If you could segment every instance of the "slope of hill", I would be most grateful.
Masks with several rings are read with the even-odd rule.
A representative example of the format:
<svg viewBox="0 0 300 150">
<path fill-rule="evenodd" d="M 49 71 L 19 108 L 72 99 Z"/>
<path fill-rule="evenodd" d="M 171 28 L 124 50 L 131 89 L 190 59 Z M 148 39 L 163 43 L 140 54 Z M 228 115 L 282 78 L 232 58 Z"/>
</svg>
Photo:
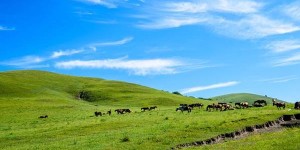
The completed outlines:
<svg viewBox="0 0 300 150">
<path fill-rule="evenodd" d="M 0 73 L 0 146 L 2 150 L 21 149 L 146 149 L 169 149 L 179 144 L 207 139 L 223 133 L 228 133 L 245 128 L 245 127 L 264 123 L 268 121 L 277 119 L 284 114 L 292 114 L 299 113 L 299 110 L 289 109 L 294 107 L 290 104 L 286 109 L 279 109 L 270 105 L 264 107 L 244 109 L 238 109 L 227 111 L 207 111 L 204 109 L 194 108 L 191 113 L 183 112 L 176 112 L 175 109 L 179 103 L 203 102 L 205 105 L 212 102 L 177 95 L 134 84 L 122 82 L 91 78 L 69 76 L 40 71 L 14 71 Z M 255 138 L 249 141 L 243 141 L 237 145 L 243 145 L 242 149 L 276 149 L 282 148 L 295 149 L 291 143 L 298 143 L 299 137 L 290 134 L 298 132 L 298 128 L 291 128 L 289 132 L 280 132 L 276 133 L 272 141 L 266 141 L 270 136 L 259 133 Z M 118 108 L 129 108 L 133 112 L 124 114 L 118 114 L 114 112 L 110 115 L 106 114 L 108 110 L 120 109 Z M 158 109 L 150 111 L 141 111 L 141 106 L 147 106 L 152 105 L 158 105 Z M 94 114 L 95 110 L 103 113 L 103 116 L 95 117 Z M 234 143 L 225 142 L 215 145 L 217 146 L 229 143 L 229 146 L 234 148 Z M 46 115 L 50 117 L 41 119 L 39 116 L 44 116 Z M 219 149 L 228 149 L 227 145 Z M 289 137 L 287 138 L 281 138 L 277 141 L 278 137 Z M 278 142 L 280 145 L 274 145 L 274 142 Z M 249 142 L 254 144 L 243 144 Z M 207 149 L 218 149 L 213 147 Z M 257 141 L 261 142 L 257 146 Z M 77 99 L 81 96 L 81 100 Z M 255 145 L 255 148 L 250 145 Z"/>
<path fill-rule="evenodd" d="M 264 96 L 254 94 L 246 93 L 233 93 L 235 94 L 230 94 L 218 96 L 211 98 L 214 100 L 215 100 L 219 102 L 225 102 L 229 103 L 230 102 L 234 103 L 237 102 L 247 102 L 251 104 L 256 100 L 266 100 L 268 104 L 272 104 L 272 99 L 274 98 L 270 97 Z M 277 100 L 280 101 L 282 100 Z"/>
<path fill-rule="evenodd" d="M 100 104 L 119 105 L 137 106 L 158 105 L 177 105 L 181 103 L 187 103 L 200 102 L 196 99 L 177 95 L 162 91 L 139 85 L 130 83 L 100 79 L 95 78 L 79 77 L 58 74 L 42 71 L 27 70 L 23 71 L 13 71 L 0 73 L 0 97 L 11 98 L 15 97 L 22 98 L 42 98 L 65 99 L 79 99 Z"/>
</svg>

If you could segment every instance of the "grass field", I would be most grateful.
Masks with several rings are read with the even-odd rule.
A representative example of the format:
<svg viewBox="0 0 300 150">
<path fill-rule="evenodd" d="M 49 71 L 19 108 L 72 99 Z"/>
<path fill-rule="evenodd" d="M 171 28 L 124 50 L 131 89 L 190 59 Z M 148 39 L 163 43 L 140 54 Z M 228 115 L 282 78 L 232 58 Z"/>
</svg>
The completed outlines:
<svg viewBox="0 0 300 150">
<path fill-rule="evenodd" d="M 218 96 L 212 98 L 212 99 L 217 101 L 220 102 L 228 102 L 226 103 L 233 102 L 231 103 L 240 102 L 249 102 L 247 103 L 251 104 L 256 100 L 266 100 L 267 104 L 268 104 L 272 105 L 272 101 L 273 97 L 268 97 L 267 95 L 265 96 L 255 94 L 245 93 L 232 93 L 234 94 L 230 94 Z M 281 100 L 276 100 L 279 101 L 283 101 Z"/>
<path fill-rule="evenodd" d="M 291 103 L 286 110 L 279 110 L 271 105 L 261 108 L 239 109 L 221 112 L 208 112 L 203 109 L 195 109 L 190 113 L 174 112 L 179 103 L 189 103 L 200 102 L 206 105 L 213 102 L 184 97 L 153 89 L 137 85 L 122 82 L 102 80 L 98 79 L 73 77 L 54 74 L 45 72 L 27 71 L 3 73 L 0 74 L 1 89 L 0 100 L 0 145 L 1 149 L 169 149 L 178 144 L 206 139 L 220 134 L 237 130 L 249 125 L 253 125 L 276 119 L 283 114 L 290 114 L 299 113 L 298 109 L 293 111 Z M 299 132 L 299 128 L 293 128 L 271 133 L 267 133 L 250 136 L 243 139 L 230 141 L 210 146 L 191 148 L 194 149 L 235 149 L 234 147 L 241 149 L 259 149 L 259 146 L 268 149 L 281 149 L 286 147 L 290 149 L 295 149 L 299 148 L 299 144 L 295 146 L 290 143 L 300 143 Z M 133 112 L 129 114 L 117 115 L 114 111 L 111 116 L 106 115 L 99 117 L 91 117 L 95 111 L 100 111 L 105 112 L 110 109 L 116 109 L 119 108 L 130 108 Z M 76 98 L 76 93 L 81 90 L 88 90 L 94 97 L 90 101 L 82 100 Z M 159 110 L 141 112 L 140 107 L 157 105 Z M 108 100 L 97 98 L 98 91 L 107 91 Z M 46 119 L 39 119 L 38 116 L 47 114 L 50 117 Z M 29 78 L 35 74 L 39 75 L 39 78 Z M 130 90 L 138 89 L 135 91 L 128 91 L 128 86 L 132 86 Z M 110 83 L 116 83 L 112 86 Z M 278 140 L 274 139 L 275 135 Z"/>
<path fill-rule="evenodd" d="M 272 149 L 273 150 L 283 150 L 281 149 L 290 150 L 299 150 L 300 146 L 299 142 L 300 136 L 299 131 L 300 133 L 300 128 L 298 127 L 294 127 L 296 128 L 287 128 L 272 132 L 264 133 L 257 133 L 238 140 L 231 140 L 221 143 L 218 144 L 199 147 L 194 147 L 189 149 L 212 149 L 216 150 L 233 149 L 246 149 L 259 150 L 263 149 L 268 150 Z"/>
</svg>

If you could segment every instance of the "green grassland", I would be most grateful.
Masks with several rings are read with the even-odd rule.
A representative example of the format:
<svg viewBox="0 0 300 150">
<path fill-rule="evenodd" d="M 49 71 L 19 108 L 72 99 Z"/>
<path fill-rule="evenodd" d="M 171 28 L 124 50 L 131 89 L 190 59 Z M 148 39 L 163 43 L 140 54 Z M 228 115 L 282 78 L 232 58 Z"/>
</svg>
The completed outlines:
<svg viewBox="0 0 300 150">
<path fill-rule="evenodd" d="M 0 97 L 7 98 L 11 98 L 15 97 L 22 98 L 44 98 L 70 100 L 78 99 L 78 93 L 83 92 L 88 95 L 83 100 L 98 104 L 109 105 L 131 106 L 156 105 L 173 105 L 188 102 L 197 102 L 197 99 L 181 96 L 135 84 L 117 81 L 106 80 L 93 78 L 79 77 L 69 76 L 46 72 L 40 71 L 13 71 L 9 72 L 0 73 Z"/>
<path fill-rule="evenodd" d="M 122 82 L 91 78 L 67 76 L 47 72 L 35 71 L 14 71 L 0 73 L 0 145 L 1 149 L 113 149 L 169 149 L 178 144 L 206 139 L 220 134 L 237 130 L 249 125 L 253 125 L 276 119 L 283 114 L 290 114 L 299 113 L 299 111 L 291 109 L 293 104 L 289 104 L 287 109 L 283 110 L 279 110 L 271 105 L 261 108 L 239 109 L 221 112 L 217 111 L 211 112 L 196 108 L 190 113 L 175 112 L 175 108 L 181 103 L 190 103 L 199 102 L 205 105 L 212 103 L 213 101 L 200 100 L 193 98 L 181 96 L 158 90 L 134 84 Z M 235 145 L 239 145 L 239 149 L 249 149 L 258 148 L 243 143 L 256 143 L 258 139 L 262 141 L 265 148 L 271 149 L 282 148 L 289 146 L 289 142 L 295 143 L 299 143 L 299 134 L 294 134 L 299 132 L 299 127 L 271 133 L 267 133 L 251 136 L 245 139 L 228 141 L 224 143 L 200 148 L 209 149 L 231 149 Z M 91 117 L 95 111 L 100 111 L 105 112 L 110 109 L 114 110 L 118 108 L 130 108 L 133 112 L 129 114 L 118 115 L 114 111 L 111 116 L 106 115 L 99 117 Z M 159 110 L 141 112 L 140 107 L 157 105 Z M 84 99 L 78 99 L 78 93 L 83 90 L 89 94 L 88 98 Z M 275 143 L 268 138 L 278 136 L 279 140 Z M 38 116 L 47 114 L 50 117 L 46 119 L 39 119 Z M 300 147 L 296 147 L 290 147 L 291 149 Z"/>
<path fill-rule="evenodd" d="M 288 150 L 299 150 L 300 148 L 300 136 L 299 131 L 300 133 L 300 128 L 298 127 L 294 127 L 296 128 L 287 128 L 280 130 L 272 132 L 262 133 L 250 135 L 244 138 L 236 140 L 229 140 L 222 143 L 217 144 L 213 145 L 208 145 L 200 147 L 195 147 L 190 149 L 202 149 L 209 150 L 211 149 L 218 150 L 231 149 L 229 150 L 236 149 L 243 149 L 260 150 L 264 149 L 265 150 L 283 150 L 281 149 Z"/>
<path fill-rule="evenodd" d="M 272 100 L 273 98 L 271 97 L 258 95 L 257 94 L 243 93 L 232 93 L 234 94 L 230 94 L 218 96 L 212 98 L 210 98 L 219 102 L 228 102 L 226 103 L 233 102 L 231 103 L 240 102 L 249 102 L 247 103 L 251 104 L 256 100 L 266 100 L 267 104 L 272 104 Z M 281 100 L 276 100 L 279 101 L 283 101 Z"/>
</svg>

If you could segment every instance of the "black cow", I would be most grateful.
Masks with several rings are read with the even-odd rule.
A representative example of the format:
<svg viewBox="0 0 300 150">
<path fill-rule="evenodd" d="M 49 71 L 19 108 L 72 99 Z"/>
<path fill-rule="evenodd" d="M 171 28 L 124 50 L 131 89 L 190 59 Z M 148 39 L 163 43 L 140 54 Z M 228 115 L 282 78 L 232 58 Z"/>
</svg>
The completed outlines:
<svg viewBox="0 0 300 150">
<path fill-rule="evenodd" d="M 108 112 L 107 110 L 107 114 L 110 115 L 111 115 L 111 108 Z"/>
<path fill-rule="evenodd" d="M 295 102 L 294 108 L 296 109 L 300 109 L 300 102 Z"/>
<path fill-rule="evenodd" d="M 118 114 L 131 113 L 131 110 L 129 109 L 117 109 L 114 111 L 118 113 Z"/>
<path fill-rule="evenodd" d="M 46 116 L 39 116 L 39 118 L 48 118 L 48 115 L 44 115 Z"/>
<path fill-rule="evenodd" d="M 188 113 L 190 113 L 192 109 L 191 107 L 181 106 L 177 108 L 176 107 L 176 111 L 180 110 L 183 114 L 183 111 L 188 111 Z"/>
<path fill-rule="evenodd" d="M 101 116 L 102 116 L 102 113 L 100 112 L 96 112 L 98 111 L 94 112 L 94 113 L 96 117 Z"/>
<path fill-rule="evenodd" d="M 141 108 L 141 111 L 150 110 L 150 108 L 148 107 L 145 107 Z"/>
<path fill-rule="evenodd" d="M 265 107 L 267 104 L 268 103 L 264 100 L 257 100 L 253 102 L 255 103 L 252 105 L 257 105 L 258 104 L 259 105 L 264 104 Z"/>
<path fill-rule="evenodd" d="M 148 109 L 150 110 L 154 110 L 158 107 L 156 106 L 152 106 Z"/>
<path fill-rule="evenodd" d="M 198 107 L 200 110 L 202 106 L 205 106 L 203 104 L 199 103 L 193 103 L 195 104 L 190 104 L 189 107 L 191 107 L 193 110 L 194 107 Z"/>
</svg>

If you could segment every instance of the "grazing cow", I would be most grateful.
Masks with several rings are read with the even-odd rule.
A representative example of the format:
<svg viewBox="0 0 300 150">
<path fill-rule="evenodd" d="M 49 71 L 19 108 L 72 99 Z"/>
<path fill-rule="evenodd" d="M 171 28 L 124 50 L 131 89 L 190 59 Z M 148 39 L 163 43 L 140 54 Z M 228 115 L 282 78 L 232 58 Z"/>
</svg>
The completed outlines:
<svg viewBox="0 0 300 150">
<path fill-rule="evenodd" d="M 150 110 L 150 108 L 148 107 L 145 107 L 141 108 L 141 111 Z"/>
<path fill-rule="evenodd" d="M 114 111 L 118 114 L 124 114 L 124 110 L 122 109 L 117 109 Z"/>
<path fill-rule="evenodd" d="M 213 104 L 215 109 L 218 110 L 222 111 L 223 109 L 223 105 L 221 104 L 216 104 L 218 105 Z"/>
<path fill-rule="evenodd" d="M 107 110 L 107 113 L 110 117 L 111 113 L 111 108 L 108 112 Z"/>
<path fill-rule="evenodd" d="M 176 111 L 180 110 L 183 114 L 183 111 L 188 111 L 188 113 L 190 113 L 192 109 L 191 107 L 181 106 L 177 108 L 176 107 Z"/>
<path fill-rule="evenodd" d="M 219 104 L 217 104 L 217 105 L 213 103 L 212 105 L 208 105 L 206 109 L 207 112 L 208 110 L 210 111 L 212 110 L 210 109 L 215 110 L 213 109 L 218 110 L 222 111 L 223 109 L 223 105 Z"/>
<path fill-rule="evenodd" d="M 248 102 L 241 102 L 240 104 L 240 108 L 241 106 L 244 110 L 244 108 L 248 108 L 249 106 Z"/>
<path fill-rule="evenodd" d="M 236 102 L 235 105 L 236 108 L 237 106 L 240 107 L 241 103 L 240 102 Z"/>
<path fill-rule="evenodd" d="M 129 109 L 123 109 L 124 113 L 131 113 L 131 110 Z"/>
<path fill-rule="evenodd" d="M 294 109 L 300 109 L 300 102 L 295 102 L 294 107 Z"/>
<path fill-rule="evenodd" d="M 154 110 L 158 107 L 156 106 L 152 106 L 148 109 L 150 110 Z"/>
<path fill-rule="evenodd" d="M 206 111 L 210 111 L 214 109 L 214 105 L 208 105 L 207 104 Z"/>
<path fill-rule="evenodd" d="M 277 102 L 275 101 L 277 100 L 273 99 L 272 98 L 273 106 L 277 106 L 278 109 L 281 109 L 281 106 L 284 110 L 285 109 L 285 105 L 286 106 L 284 102 Z"/>
<path fill-rule="evenodd" d="M 281 102 L 283 103 L 278 102 L 272 105 L 276 105 L 278 109 L 281 109 L 281 106 L 284 110 L 286 106 L 285 103 Z"/>
<path fill-rule="evenodd" d="M 102 116 L 102 113 L 100 112 L 96 112 L 98 111 L 94 112 L 94 113 L 96 117 L 101 116 Z"/>
<path fill-rule="evenodd" d="M 267 104 L 268 103 L 264 100 L 257 100 L 253 102 L 255 103 L 252 105 L 260 104 L 264 104 L 265 107 Z"/>
<path fill-rule="evenodd" d="M 199 103 L 193 103 L 195 104 L 190 104 L 189 107 L 191 107 L 193 110 L 194 107 L 198 107 L 200 110 L 203 105 L 204 104 Z"/>
<path fill-rule="evenodd" d="M 118 114 L 131 113 L 131 110 L 129 109 L 117 109 L 114 111 L 118 113 Z"/>
<path fill-rule="evenodd" d="M 48 115 L 44 115 L 46 116 L 39 116 L 39 118 L 48 118 Z"/>
<path fill-rule="evenodd" d="M 295 102 L 294 109 L 300 109 L 300 102 Z"/>
<path fill-rule="evenodd" d="M 232 106 L 233 105 L 228 104 L 224 104 L 226 105 L 223 105 L 224 109 L 224 111 L 229 110 L 234 110 Z"/>
</svg>

